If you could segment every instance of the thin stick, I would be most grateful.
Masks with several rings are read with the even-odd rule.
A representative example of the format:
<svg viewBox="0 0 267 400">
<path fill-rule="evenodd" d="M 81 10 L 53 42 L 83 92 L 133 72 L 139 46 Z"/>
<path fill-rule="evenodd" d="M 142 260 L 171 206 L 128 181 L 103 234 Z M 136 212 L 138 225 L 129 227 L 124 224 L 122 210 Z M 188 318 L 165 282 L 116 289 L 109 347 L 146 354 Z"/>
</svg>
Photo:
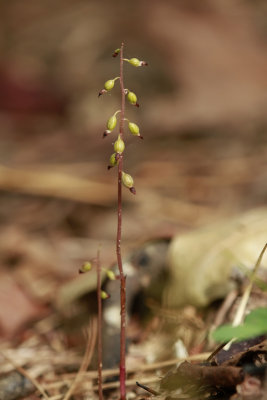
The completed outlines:
<svg viewBox="0 0 267 400">
<path fill-rule="evenodd" d="M 103 384 L 103 388 L 104 392 L 106 390 L 115 389 L 119 387 L 119 382 L 115 381 L 116 382 L 108 382 Z M 145 377 L 147 378 L 142 377 L 142 381 L 145 383 L 151 384 L 152 383 L 159 383 L 160 379 L 161 378 L 157 377 L 153 376 L 154 377 Z M 133 378 L 131 379 L 127 379 L 126 382 L 126 387 L 135 386 L 136 382 L 137 381 Z M 94 390 L 94 385 L 93 388 Z"/>
<path fill-rule="evenodd" d="M 257 273 L 261 263 L 264 253 L 265 252 L 267 247 L 267 243 L 266 243 L 261 252 L 257 260 L 252 272 L 250 279 L 250 281 L 245 290 L 241 299 L 241 301 L 237 311 L 233 322 L 233 326 L 237 326 L 241 324 L 243 320 L 246 308 L 254 282 Z"/>
<path fill-rule="evenodd" d="M 157 396 L 157 395 L 161 394 L 160 393 L 145 385 L 140 383 L 137 381 L 136 380 L 136 385 L 150 393 Z"/>
<path fill-rule="evenodd" d="M 125 384 L 126 376 L 125 357 L 126 351 L 126 285 L 126 279 L 123 272 L 123 269 L 121 253 L 121 241 L 122 219 L 122 176 L 123 158 L 123 154 L 121 154 L 119 159 L 118 166 L 118 216 L 117 233 L 116 248 L 117 260 L 120 276 L 120 291 L 121 313 L 120 345 L 120 395 L 121 400 L 125 400 L 126 396 L 126 388 Z M 124 125 L 125 103 L 125 97 L 123 77 L 123 54 L 124 44 L 122 42 L 120 52 L 120 77 L 121 99 L 120 127 L 120 134 L 122 141 L 124 136 Z"/>
<path fill-rule="evenodd" d="M 97 256 L 96 266 L 97 268 L 97 290 L 98 310 L 98 314 L 97 318 L 98 326 L 98 388 L 99 400 L 103 400 L 102 378 L 102 324 L 102 308 L 101 287 L 101 271 L 100 256 L 100 252 L 98 249 Z"/>
<path fill-rule="evenodd" d="M 254 281 L 262 260 L 264 254 L 267 248 L 267 243 L 266 243 L 263 248 L 260 254 L 252 271 L 252 273 L 250 277 L 250 281 L 245 290 L 241 299 L 241 301 L 238 308 L 232 324 L 234 327 L 240 325 L 242 322 L 244 318 L 245 313 L 247 304 L 253 287 Z M 231 345 L 235 340 L 235 338 L 233 338 L 224 346 L 224 350 L 228 351 Z"/>
</svg>

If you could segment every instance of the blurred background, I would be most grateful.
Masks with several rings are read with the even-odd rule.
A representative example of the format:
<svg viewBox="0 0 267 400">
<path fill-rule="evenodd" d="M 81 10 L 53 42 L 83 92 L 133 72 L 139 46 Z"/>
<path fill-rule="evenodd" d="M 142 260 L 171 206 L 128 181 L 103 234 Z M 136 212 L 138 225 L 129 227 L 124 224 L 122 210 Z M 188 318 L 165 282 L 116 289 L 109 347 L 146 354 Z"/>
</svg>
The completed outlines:
<svg viewBox="0 0 267 400">
<path fill-rule="evenodd" d="M 172 235 L 265 204 L 267 199 L 267 120 L 266 116 L 267 90 L 267 5 L 265 1 L 227 0 L 126 1 L 62 0 L 11 0 L 0 2 L 1 23 L 0 28 L 0 122 L 1 126 L 0 145 L 0 329 L 2 337 L 12 337 L 27 320 L 45 314 L 56 299 L 59 286 L 76 276 L 82 262 L 95 256 L 100 243 L 103 266 L 115 262 L 116 212 L 116 170 L 106 171 L 116 133 L 102 139 L 107 119 L 121 106 L 118 85 L 110 95 L 97 96 L 105 81 L 118 75 L 119 61 L 111 57 L 114 50 L 124 41 L 126 58 L 136 57 L 149 63 L 148 67 L 140 68 L 125 64 L 125 86 L 137 93 L 140 109 L 127 105 L 126 116 L 139 125 L 143 140 L 127 135 L 124 169 L 134 177 L 137 196 L 124 190 L 123 229 L 123 254 L 144 239 Z M 14 312 L 19 304 L 20 313 Z"/>
</svg>

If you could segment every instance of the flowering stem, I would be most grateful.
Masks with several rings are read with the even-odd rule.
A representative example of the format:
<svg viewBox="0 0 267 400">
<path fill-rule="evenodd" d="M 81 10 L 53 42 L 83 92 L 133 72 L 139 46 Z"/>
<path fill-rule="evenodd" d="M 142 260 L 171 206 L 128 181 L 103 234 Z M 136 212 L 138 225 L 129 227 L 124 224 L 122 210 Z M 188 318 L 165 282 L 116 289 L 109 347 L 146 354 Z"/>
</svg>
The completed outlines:
<svg viewBox="0 0 267 400">
<path fill-rule="evenodd" d="M 125 388 L 126 374 L 125 358 L 126 350 L 126 278 L 123 272 L 123 269 L 121 253 L 121 241 L 122 219 L 122 181 L 123 153 L 119 156 L 118 169 L 118 215 L 117 234 L 116 247 L 117 261 L 119 270 L 120 278 L 120 291 L 121 313 L 120 345 L 120 400 L 126 400 L 126 386 Z M 124 136 L 124 125 L 125 103 L 125 95 L 123 77 L 123 54 L 124 44 L 122 42 L 120 52 L 120 77 L 121 99 L 120 127 L 120 134 L 122 141 Z"/>
<path fill-rule="evenodd" d="M 97 289 L 98 311 L 98 388 L 99 400 L 103 400 L 102 379 L 102 309 L 101 288 L 101 273 L 100 256 L 100 252 L 98 249 L 97 256 Z"/>
</svg>

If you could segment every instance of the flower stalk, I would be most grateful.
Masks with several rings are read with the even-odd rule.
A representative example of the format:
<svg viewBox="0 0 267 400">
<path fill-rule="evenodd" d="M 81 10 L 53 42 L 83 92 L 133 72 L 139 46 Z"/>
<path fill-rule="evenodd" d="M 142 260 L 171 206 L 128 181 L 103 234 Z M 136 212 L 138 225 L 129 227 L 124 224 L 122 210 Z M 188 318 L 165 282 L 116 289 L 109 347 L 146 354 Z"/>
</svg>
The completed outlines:
<svg viewBox="0 0 267 400">
<path fill-rule="evenodd" d="M 120 338 L 120 394 L 121 400 L 126 400 L 126 363 L 125 359 L 126 355 L 126 278 L 123 271 L 123 266 L 122 262 L 121 249 L 122 220 L 122 180 L 123 158 L 123 154 L 120 155 L 118 162 L 118 198 L 117 221 L 117 232 L 116 247 L 117 261 L 119 270 L 120 280 L 120 297 L 121 315 Z M 120 50 L 120 79 L 121 101 L 120 126 L 119 132 L 122 141 L 124 138 L 124 128 L 125 106 L 125 97 L 123 69 L 123 59 L 124 43 L 122 43 Z"/>
<path fill-rule="evenodd" d="M 122 185 L 128 189 L 133 194 L 137 194 L 134 185 L 134 181 L 131 175 L 123 171 L 124 153 L 125 146 L 124 137 L 124 123 L 128 120 L 128 127 L 131 134 L 142 139 L 138 125 L 125 118 L 125 103 L 126 99 L 132 105 L 139 107 L 136 94 L 128 89 L 124 87 L 124 63 L 125 61 L 136 67 L 145 66 L 147 63 L 136 58 L 128 59 L 124 58 L 124 43 L 122 43 L 120 48 L 116 49 L 113 54 L 113 58 L 119 56 L 120 62 L 120 76 L 106 81 L 103 89 L 99 92 L 99 96 L 112 90 L 117 79 L 120 83 L 121 103 L 120 110 L 117 111 L 108 119 L 103 137 L 105 137 L 115 129 L 117 125 L 117 115 L 119 112 L 119 133 L 117 139 L 114 144 L 114 153 L 110 156 L 108 169 L 117 166 L 118 170 L 117 215 L 117 228 L 116 247 L 117 263 L 119 271 L 120 289 L 120 368 L 120 400 L 126 400 L 126 365 L 125 361 L 126 357 L 126 276 L 124 275 L 121 251 L 122 223 Z M 106 294 L 102 291 L 98 297 L 107 298 Z"/>
<path fill-rule="evenodd" d="M 98 327 L 98 342 L 97 346 L 98 350 L 98 390 L 99 400 L 103 400 L 102 378 L 102 347 L 103 349 L 102 342 L 102 301 L 101 278 L 101 273 L 100 254 L 100 250 L 98 250 L 97 255 L 96 263 L 97 275 L 97 291 L 98 313 L 97 319 Z"/>
</svg>

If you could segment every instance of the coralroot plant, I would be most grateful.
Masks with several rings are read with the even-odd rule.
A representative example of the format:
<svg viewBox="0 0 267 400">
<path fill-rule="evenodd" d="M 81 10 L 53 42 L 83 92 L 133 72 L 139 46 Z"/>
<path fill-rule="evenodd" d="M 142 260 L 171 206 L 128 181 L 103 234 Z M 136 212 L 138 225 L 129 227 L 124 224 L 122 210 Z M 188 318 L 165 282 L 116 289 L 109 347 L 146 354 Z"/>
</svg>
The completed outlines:
<svg viewBox="0 0 267 400">
<path fill-rule="evenodd" d="M 125 364 L 126 346 L 126 279 L 123 270 L 121 251 L 122 213 L 122 185 L 129 189 L 131 193 L 136 194 L 133 177 L 123 170 L 123 155 L 125 147 L 124 128 L 126 122 L 127 122 L 130 133 L 142 139 L 138 125 L 125 118 L 125 99 L 133 106 L 139 107 L 136 94 L 124 86 L 124 78 L 123 73 L 124 61 L 135 67 L 139 67 L 147 65 L 146 61 L 141 61 L 136 58 L 128 59 L 124 58 L 124 43 L 122 43 L 120 48 L 115 50 L 113 57 L 119 56 L 120 62 L 120 75 L 105 82 L 104 87 L 99 93 L 99 96 L 111 91 L 114 87 L 117 80 L 120 84 L 121 100 L 121 107 L 108 119 L 103 137 L 107 136 L 117 127 L 117 116 L 119 113 L 119 131 L 118 136 L 114 144 L 114 151 L 110 157 L 108 169 L 113 167 L 117 167 L 118 173 L 118 182 L 117 213 L 118 217 L 117 224 L 117 229 L 116 250 L 120 281 L 120 297 L 121 315 L 120 338 L 120 392 L 121 400 L 125 400 L 126 396 L 125 382 L 126 378 L 126 368 Z"/>
</svg>

